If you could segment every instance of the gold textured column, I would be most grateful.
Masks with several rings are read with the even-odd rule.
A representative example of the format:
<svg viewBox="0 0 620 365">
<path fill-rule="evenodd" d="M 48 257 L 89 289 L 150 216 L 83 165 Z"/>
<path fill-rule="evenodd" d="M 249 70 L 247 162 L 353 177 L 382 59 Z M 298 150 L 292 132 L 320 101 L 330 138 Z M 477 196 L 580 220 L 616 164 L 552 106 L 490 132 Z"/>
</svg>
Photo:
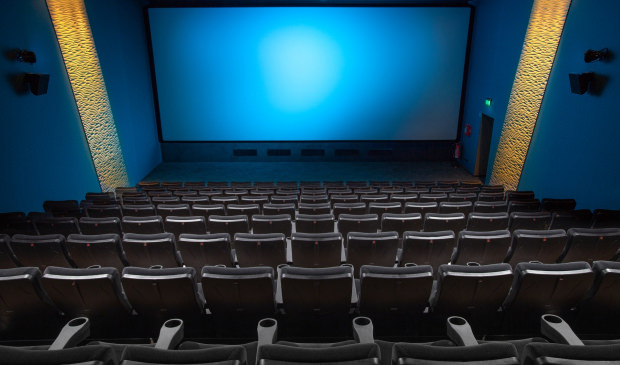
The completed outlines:
<svg viewBox="0 0 620 365">
<path fill-rule="evenodd" d="M 490 180 L 490 184 L 501 184 L 508 190 L 517 190 L 522 171 L 529 148 L 550 73 L 564 26 L 565 20 L 572 0 L 535 0 L 533 5 L 519 62 L 510 97 Z"/>
<path fill-rule="evenodd" d="M 128 186 L 129 183 L 118 135 L 92 34 L 83 0 L 47 0 L 47 4 L 74 95 L 95 168 L 102 191 L 111 191 L 120 186 Z"/>
</svg>

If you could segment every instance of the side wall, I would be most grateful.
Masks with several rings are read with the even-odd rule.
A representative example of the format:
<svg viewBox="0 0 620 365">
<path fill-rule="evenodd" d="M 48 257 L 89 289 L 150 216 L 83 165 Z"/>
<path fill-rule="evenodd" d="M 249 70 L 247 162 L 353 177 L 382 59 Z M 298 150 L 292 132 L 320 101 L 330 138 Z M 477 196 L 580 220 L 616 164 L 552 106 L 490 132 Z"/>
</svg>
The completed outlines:
<svg viewBox="0 0 620 365">
<path fill-rule="evenodd" d="M 45 0 L 0 1 L 0 72 L 3 76 L 0 80 L 0 129 L 0 167 L 2 175 L 0 179 L 0 190 L 2 194 L 0 201 L 0 211 L 42 211 L 43 200 L 81 199 L 87 191 L 100 191 L 96 175 L 59 48 L 46 5 Z M 19 93 L 14 88 L 14 78 L 26 72 L 50 74 L 48 94 L 36 96 L 29 92 Z M 16 48 L 34 51 L 38 61 L 31 65 L 10 60 L 6 53 Z"/>
<path fill-rule="evenodd" d="M 620 144 L 620 56 L 620 22 L 616 19 L 620 11 L 620 2 L 609 0 L 573 0 L 551 74 L 519 186 L 520 190 L 534 190 L 539 197 L 561 198 L 571 197 L 577 200 L 578 208 L 594 209 L 599 208 L 620 209 L 620 154 L 618 148 Z M 593 86 L 585 95 L 571 93 L 568 73 L 594 72 L 596 76 Z M 589 49 L 598 50 L 606 47 L 613 53 L 612 59 L 606 62 L 584 63 L 584 52 Z"/>
</svg>

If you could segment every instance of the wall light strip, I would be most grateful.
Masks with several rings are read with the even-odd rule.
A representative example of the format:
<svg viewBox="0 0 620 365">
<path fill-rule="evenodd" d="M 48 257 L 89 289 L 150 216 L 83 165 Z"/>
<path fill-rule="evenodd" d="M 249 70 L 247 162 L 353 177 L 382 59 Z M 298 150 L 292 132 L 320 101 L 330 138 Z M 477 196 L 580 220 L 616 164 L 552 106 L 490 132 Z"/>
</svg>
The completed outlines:
<svg viewBox="0 0 620 365">
<path fill-rule="evenodd" d="M 508 190 L 516 190 L 518 186 L 538 116 L 550 73 L 564 26 L 571 0 L 535 0 L 533 6 L 517 70 L 510 97 L 490 180 L 490 184 L 501 184 Z"/>
<path fill-rule="evenodd" d="M 74 95 L 92 158 L 102 191 L 112 191 L 117 187 L 129 185 L 128 177 L 112 112 L 91 30 L 83 0 L 46 0 Z"/>
</svg>

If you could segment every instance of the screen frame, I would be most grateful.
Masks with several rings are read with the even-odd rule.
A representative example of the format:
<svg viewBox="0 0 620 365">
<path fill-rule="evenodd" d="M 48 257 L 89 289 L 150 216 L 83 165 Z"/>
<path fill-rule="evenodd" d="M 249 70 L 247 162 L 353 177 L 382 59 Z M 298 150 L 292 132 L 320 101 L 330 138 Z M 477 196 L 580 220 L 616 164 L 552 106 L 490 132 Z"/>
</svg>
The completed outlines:
<svg viewBox="0 0 620 365">
<path fill-rule="evenodd" d="M 424 3 L 404 1 L 400 2 L 379 3 L 375 1 L 366 3 L 362 1 L 349 2 L 345 1 L 315 2 L 302 1 L 280 2 L 275 1 L 254 3 L 239 1 L 229 4 L 225 2 L 215 2 L 211 0 L 199 5 L 195 3 L 186 3 L 182 1 L 178 3 L 162 5 L 145 5 L 143 14 L 146 31 L 154 106 L 156 119 L 158 139 L 159 143 L 192 143 L 196 144 L 203 143 L 223 144 L 232 143 L 270 143 L 335 143 L 379 143 L 402 144 L 438 142 L 457 142 L 461 140 L 463 117 L 465 104 L 475 12 L 475 6 L 463 2 L 451 3 Z M 320 7 L 324 8 L 331 7 L 355 7 L 400 8 L 422 7 L 441 8 L 448 7 L 469 9 L 469 21 L 463 68 L 457 127 L 456 139 L 440 140 L 330 140 L 202 140 L 168 140 L 163 138 L 159 100 L 155 67 L 154 55 L 149 17 L 149 9 L 172 8 L 267 8 L 269 7 L 291 8 L 300 7 Z"/>
</svg>

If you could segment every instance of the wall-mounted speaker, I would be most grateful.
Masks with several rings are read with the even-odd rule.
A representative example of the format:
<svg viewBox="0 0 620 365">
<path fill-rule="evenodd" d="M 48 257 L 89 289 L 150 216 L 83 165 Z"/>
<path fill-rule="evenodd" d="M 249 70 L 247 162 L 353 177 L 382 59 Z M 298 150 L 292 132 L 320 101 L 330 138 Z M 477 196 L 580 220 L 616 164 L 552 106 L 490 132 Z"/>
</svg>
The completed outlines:
<svg viewBox="0 0 620 365">
<path fill-rule="evenodd" d="M 25 73 L 24 81 L 30 85 L 31 92 L 35 95 L 42 95 L 47 93 L 48 86 L 50 74 L 45 74 Z"/>
<path fill-rule="evenodd" d="M 592 79 L 593 73 L 574 74 L 570 73 L 569 76 L 571 91 L 573 93 L 580 94 L 584 94 L 588 89 L 590 83 Z"/>
</svg>

